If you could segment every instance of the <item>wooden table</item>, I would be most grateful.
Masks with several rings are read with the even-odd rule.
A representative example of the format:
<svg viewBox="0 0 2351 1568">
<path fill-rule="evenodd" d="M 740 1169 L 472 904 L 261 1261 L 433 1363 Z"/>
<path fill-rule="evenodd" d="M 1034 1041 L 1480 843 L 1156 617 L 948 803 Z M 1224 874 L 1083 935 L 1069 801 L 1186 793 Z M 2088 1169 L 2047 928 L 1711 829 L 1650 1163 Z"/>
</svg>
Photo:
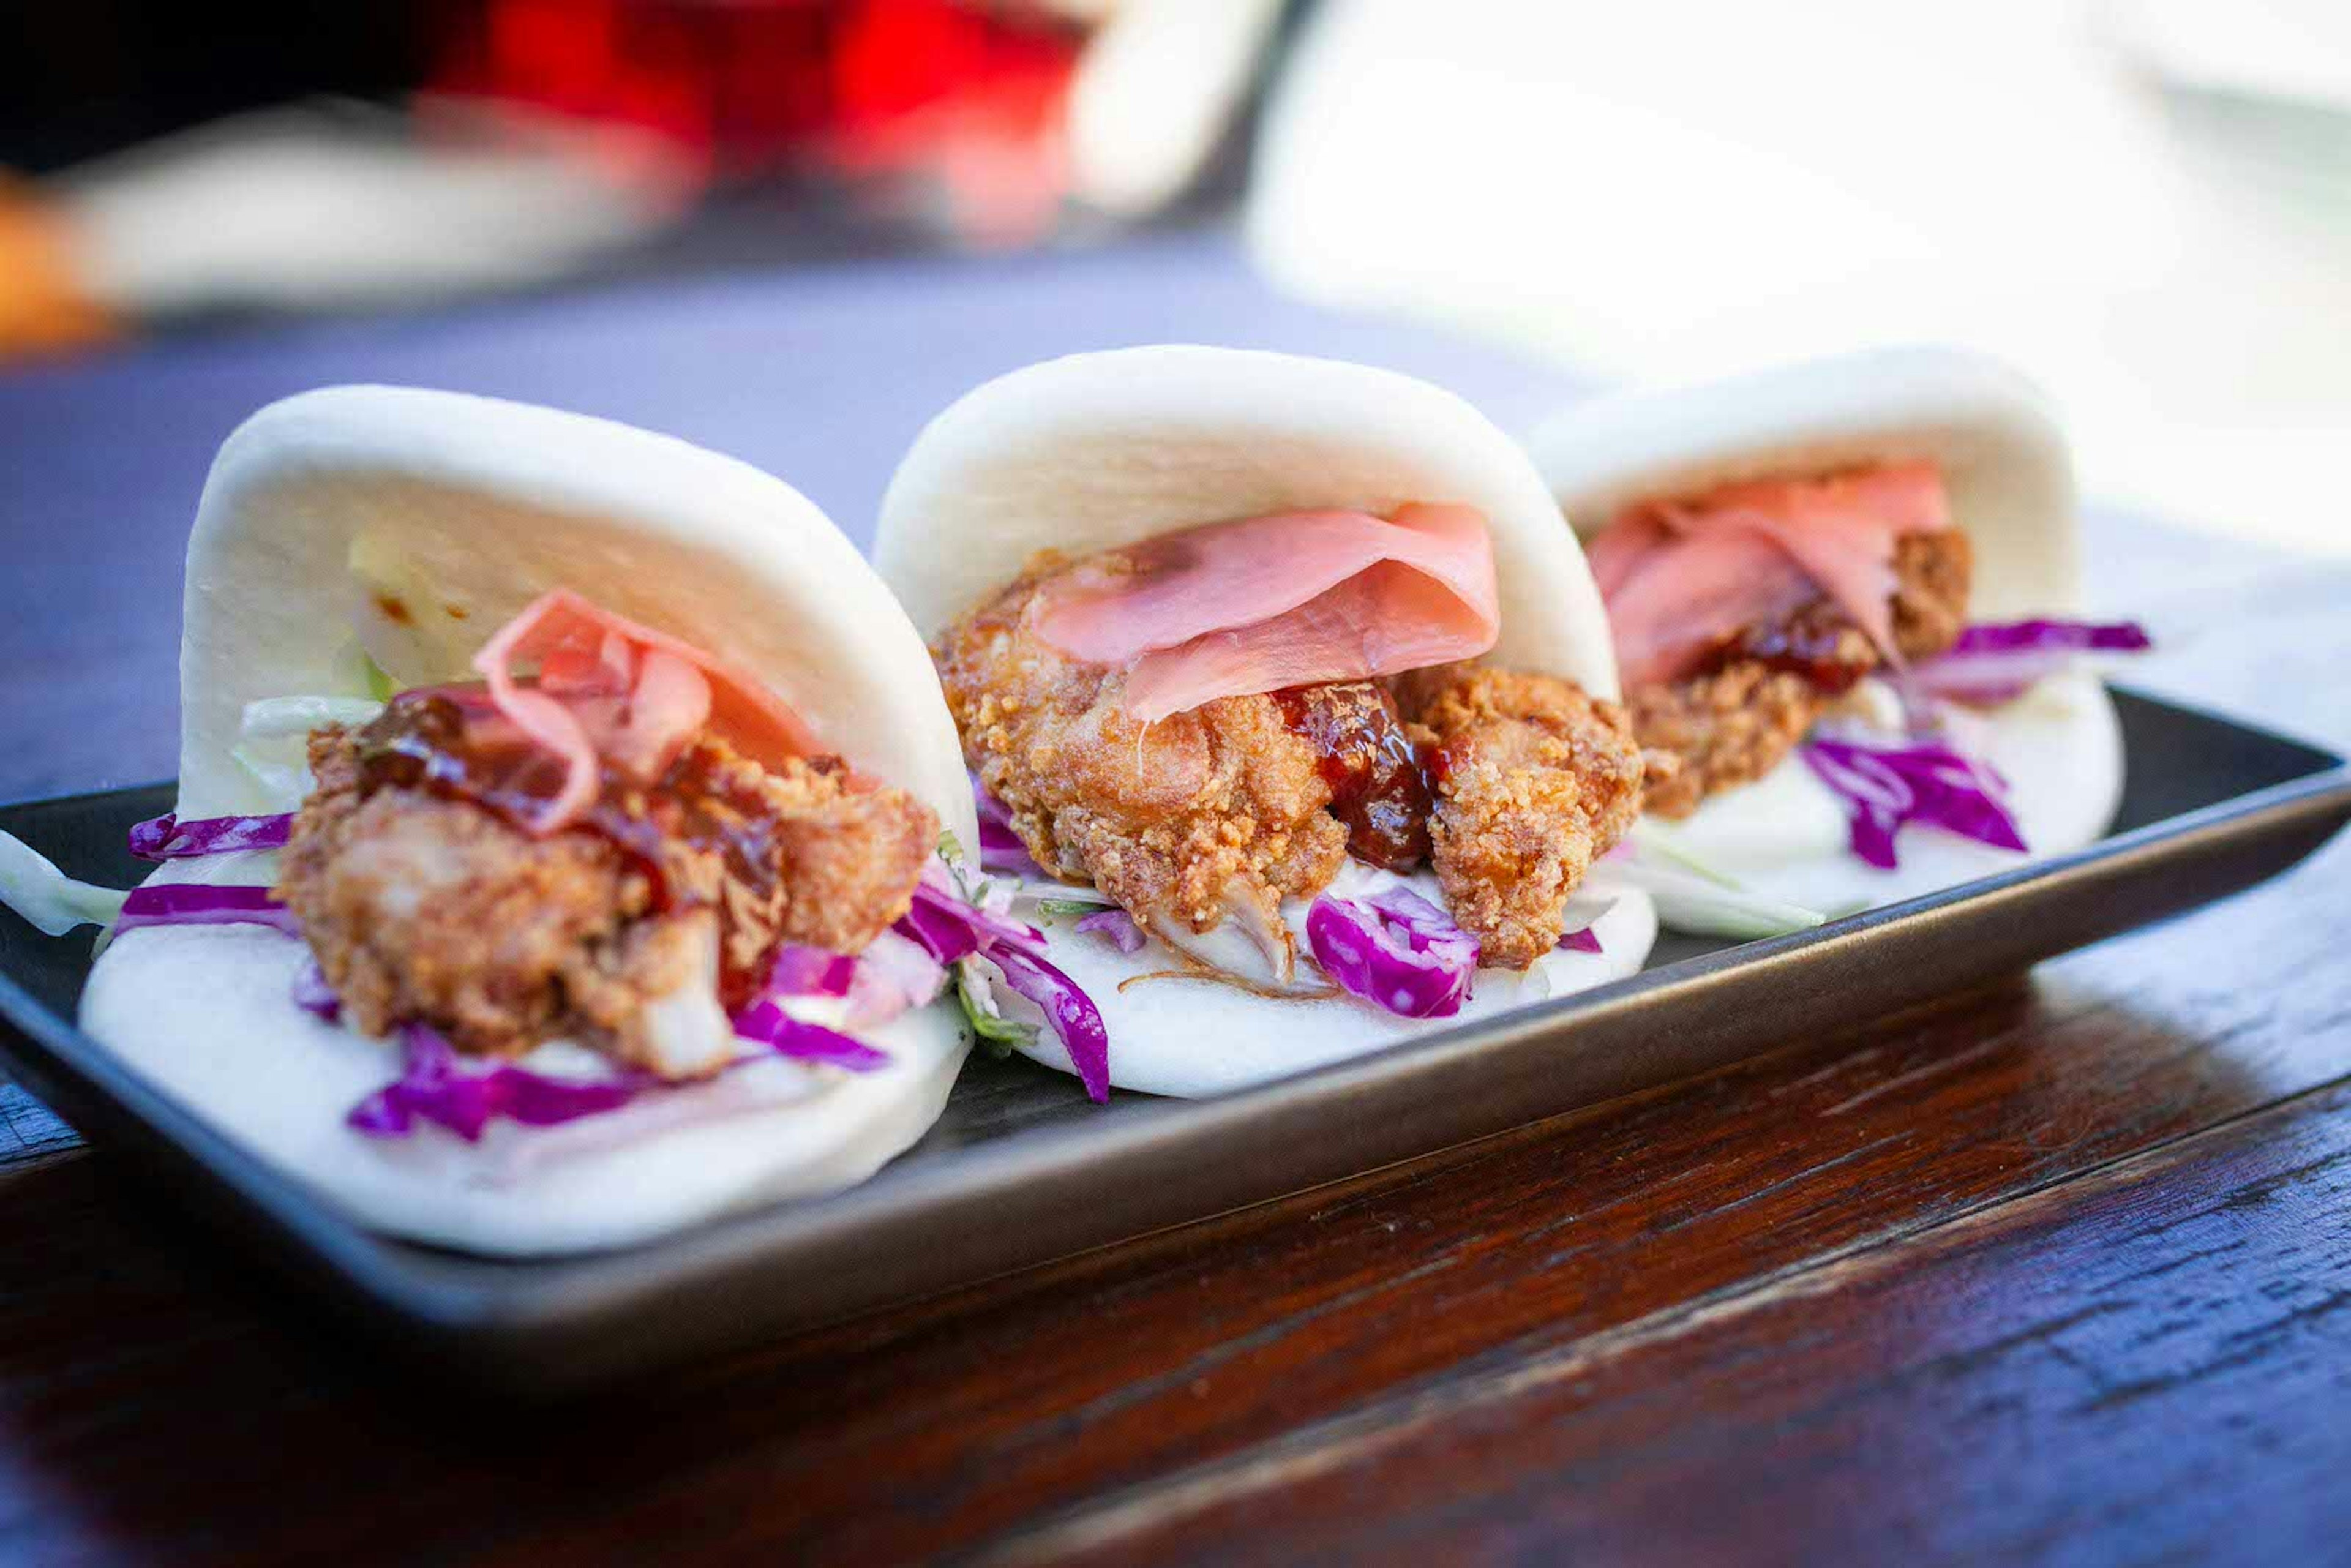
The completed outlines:
<svg viewBox="0 0 2351 1568">
<path fill-rule="evenodd" d="M 2219 908 L 2055 962 L 2004 985 L 1348 1185 L 820 1332 L 643 1388 L 551 1410 L 469 1408 L 366 1364 L 306 1310 L 176 1235 L 170 1212 L 17 1091 L 0 1105 L 0 1549 L 30 1561 L 419 1559 L 1196 1560 L 2343 1561 L 2351 1531 L 2351 843 L 2336 842 L 2291 875 Z M 987 371 L 1064 347 L 1185 335 L 1362 354 L 1445 377 L 1515 426 L 1567 390 L 1554 376 L 1484 351 L 1269 302 L 1216 241 L 1184 241 L 1119 257 L 822 275 L 175 347 L 101 365 L 0 381 L 0 795 L 22 796 L 169 773 L 176 553 L 211 443 L 264 395 L 369 373 L 516 392 L 642 419 L 769 462 L 859 528 L 920 415 Z M 2141 614 L 2162 640 L 2142 685 L 2350 746 L 2351 563 L 2290 560 L 2104 515 L 2091 530 L 2103 609 Z"/>
</svg>

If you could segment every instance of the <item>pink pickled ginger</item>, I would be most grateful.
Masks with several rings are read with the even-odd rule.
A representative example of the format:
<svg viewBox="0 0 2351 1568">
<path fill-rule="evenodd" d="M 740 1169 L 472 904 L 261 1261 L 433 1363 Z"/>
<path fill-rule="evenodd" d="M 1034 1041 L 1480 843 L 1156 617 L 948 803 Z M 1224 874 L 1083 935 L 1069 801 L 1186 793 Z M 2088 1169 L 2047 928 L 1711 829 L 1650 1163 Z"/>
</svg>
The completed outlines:
<svg viewBox="0 0 2351 1568">
<path fill-rule="evenodd" d="M 811 749 L 811 736 L 797 715 L 758 682 L 674 637 L 612 614 L 568 590 L 557 589 L 533 601 L 492 636 L 473 662 L 487 684 L 489 702 L 533 744 L 564 763 L 565 781 L 528 823 L 536 833 L 552 833 L 571 823 L 596 799 L 600 760 L 641 781 L 655 779 L 705 726 L 755 760 L 772 765 Z M 521 666 L 537 664 L 537 682 L 523 685 Z"/>
<path fill-rule="evenodd" d="M 1277 514 L 1183 529 L 1081 565 L 1046 588 L 1034 611 L 1039 635 L 1072 657 L 1126 669 L 1125 707 L 1148 723 L 1221 697 L 1269 692 L 1303 684 L 1366 679 L 1478 655 L 1493 646 L 1500 625 L 1491 545 L 1483 516 L 1465 506 L 1411 504 L 1388 521 L 1364 512 L 1332 510 Z"/>
<path fill-rule="evenodd" d="M 1711 652 L 1751 624 L 1769 622 L 1823 594 L 1834 601 L 1890 662 L 1896 662 L 1889 602 L 1896 582 L 1892 560 L 1900 536 L 1950 527 L 1948 494 L 1940 472 L 1930 461 L 1882 465 L 1814 479 L 1766 479 L 1729 483 L 1685 500 L 1636 502 L 1591 541 L 1587 554 L 1608 610 L 1623 675 L 1629 685 L 1677 679 L 1692 672 Z"/>
</svg>

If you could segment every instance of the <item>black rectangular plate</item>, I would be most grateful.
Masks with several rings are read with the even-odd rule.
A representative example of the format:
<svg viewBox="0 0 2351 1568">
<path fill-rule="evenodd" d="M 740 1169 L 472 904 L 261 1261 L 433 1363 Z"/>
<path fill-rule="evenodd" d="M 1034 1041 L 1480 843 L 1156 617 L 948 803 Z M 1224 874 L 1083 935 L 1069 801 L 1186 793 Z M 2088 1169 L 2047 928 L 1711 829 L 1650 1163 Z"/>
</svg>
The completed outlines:
<svg viewBox="0 0 2351 1568">
<path fill-rule="evenodd" d="M 133 1157 L 162 1196 L 193 1205 L 263 1263 L 320 1291 L 339 1316 L 466 1382 L 540 1393 L 617 1377 L 1271 1199 L 1707 1070 L 1808 1034 L 1860 1022 L 2243 889 L 2308 855 L 2351 817 L 2351 770 L 2339 757 L 2219 717 L 2119 691 L 2128 781 L 2114 834 L 2080 852 L 1784 937 L 1734 945 L 1669 937 L 1637 977 L 1253 1091 L 1197 1103 L 1123 1095 L 1094 1108 L 1071 1079 L 1023 1061 L 973 1058 L 932 1133 L 872 1181 L 845 1195 L 757 1211 L 626 1252 L 534 1263 L 482 1260 L 372 1237 L 146 1085 L 73 1026 L 89 940 L 45 937 L 0 910 L 0 1053 L 19 1078 L 81 1130 Z M 143 870 L 121 847 L 128 824 L 170 808 L 168 785 L 0 807 L 0 823 L 80 877 L 125 886 Z"/>
</svg>

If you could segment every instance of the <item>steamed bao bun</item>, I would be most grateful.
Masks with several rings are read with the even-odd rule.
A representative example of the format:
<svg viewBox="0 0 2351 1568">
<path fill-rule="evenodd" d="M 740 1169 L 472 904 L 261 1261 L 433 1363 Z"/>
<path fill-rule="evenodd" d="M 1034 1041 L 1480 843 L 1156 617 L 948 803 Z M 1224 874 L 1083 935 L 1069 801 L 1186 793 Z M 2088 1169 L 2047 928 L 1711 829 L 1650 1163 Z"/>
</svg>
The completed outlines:
<svg viewBox="0 0 2351 1568">
<path fill-rule="evenodd" d="M 2080 524 L 2065 437 L 2045 396 L 2004 364 L 1957 350 L 1914 348 L 1867 352 L 1789 366 L 1703 385 L 1633 392 L 1577 404 L 1538 431 L 1528 444 L 1558 503 L 1579 536 L 1596 534 L 1633 501 L 1692 494 L 1727 482 L 1776 476 L 1805 476 L 1868 464 L 1928 458 L 1943 471 L 1956 524 L 1972 538 L 1975 566 L 1968 618 L 1979 622 L 2079 614 L 2081 608 Z M 1915 822 L 1899 835 L 1897 869 L 1877 870 L 1849 853 L 1846 805 L 1793 754 L 1762 779 L 1711 796 L 1689 819 L 1665 825 L 1680 844 L 1766 895 L 1830 914 L 1893 902 L 2017 867 L 2022 857 Z M 1988 761 L 2012 787 L 2009 803 L 2034 858 L 2083 848 L 2106 831 L 2121 795 L 2123 746 L 2105 687 L 2085 670 L 2054 675 L 1989 716 L 1957 716 L 1954 738 L 1971 755 Z M 1857 707 L 1891 745 L 1900 742 L 1899 713 L 1884 684 L 1870 681 Z"/>
<path fill-rule="evenodd" d="M 761 680 L 798 711 L 827 750 L 924 800 L 965 843 L 977 832 L 956 739 L 921 640 L 863 559 L 813 504 L 774 477 L 682 442 L 597 419 L 449 392 L 346 386 L 306 393 L 264 408 L 229 437 L 207 481 L 189 549 L 183 615 L 182 817 L 291 810 L 306 785 L 239 745 L 246 703 L 295 695 L 364 698 L 364 651 L 403 683 L 462 677 L 474 649 L 531 600 L 558 585 L 692 643 Z M 398 1074 L 398 1048 L 305 1014 L 290 998 L 305 945 L 261 926 L 168 926 L 128 932 L 99 957 L 82 1000 L 81 1026 L 151 1083 L 371 1229 L 481 1253 L 546 1254 L 623 1246 L 735 1209 L 854 1185 L 915 1140 L 936 1119 L 967 1049 L 951 1001 L 908 1012 L 872 1036 L 890 1065 L 862 1075 L 776 1058 L 554 1129 L 494 1124 L 475 1146 L 424 1125 L 404 1141 L 372 1141 L 344 1125 L 351 1105 Z M 152 879 L 273 883 L 274 852 L 165 862 Z M 556 1072 L 589 1053 L 557 1040 L 525 1063 Z"/>
<path fill-rule="evenodd" d="M 1520 448 L 1458 397 L 1392 371 L 1283 354 L 1200 346 L 1153 346 L 1073 356 L 1030 366 L 978 387 L 929 423 L 898 468 L 884 500 L 875 543 L 876 566 L 928 638 L 1011 581 L 1040 549 L 1079 558 L 1193 526 L 1308 508 L 1349 508 L 1386 516 L 1411 502 L 1452 502 L 1477 507 L 1489 525 L 1500 599 L 1500 631 L 1493 663 L 1572 678 L 1595 697 L 1617 695 L 1616 674 L 1596 589 L 1541 478 Z M 1162 977 L 1179 959 L 1155 938 L 1132 956 L 1064 925 L 1048 932 L 1054 960 L 1087 990 L 1106 1019 L 1113 1083 L 1154 1092 L 1198 1096 L 1237 1089 L 1370 1051 L 1408 1036 L 1604 983 L 1637 971 L 1655 936 L 1655 910 L 1642 891 L 1608 884 L 1604 867 L 1585 885 L 1618 901 L 1595 925 L 1603 953 L 1553 952 L 1522 976 L 1489 967 L 1476 974 L 1471 1000 L 1452 1019 L 1408 1020 L 1353 999 L 1266 998 L 1214 982 Z M 1026 1052 L 1067 1071 L 1071 1063 L 1049 1030 Z M 1388 874 L 1350 865 L 1345 891 L 1374 892 Z M 1042 1016 L 1019 998 L 1001 996 L 1007 1012 L 1029 1022 Z M 1444 903 L 1432 874 L 1408 879 L 1423 896 Z M 1304 903 L 1282 912 L 1301 942 Z"/>
</svg>

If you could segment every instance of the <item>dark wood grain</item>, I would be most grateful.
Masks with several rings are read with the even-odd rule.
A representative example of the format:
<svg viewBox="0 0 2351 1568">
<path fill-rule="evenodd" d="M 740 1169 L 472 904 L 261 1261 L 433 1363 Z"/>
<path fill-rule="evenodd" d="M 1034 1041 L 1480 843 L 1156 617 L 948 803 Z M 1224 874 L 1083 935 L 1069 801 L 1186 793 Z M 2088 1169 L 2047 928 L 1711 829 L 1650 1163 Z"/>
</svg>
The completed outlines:
<svg viewBox="0 0 2351 1568">
<path fill-rule="evenodd" d="M 19 1091 L 0 1088 L 0 1554 L 29 1561 L 737 1560 L 1399 1558 L 2145 1559 L 2340 1557 L 2351 1253 L 2341 1213 L 2351 1154 L 2351 844 L 2337 843 L 2287 877 L 2223 906 L 2071 956 L 2010 983 L 1348 1185 L 849 1323 L 595 1401 L 531 1412 L 423 1393 L 352 1351 L 329 1321 L 175 1233 L 157 1203 Z M 169 770 L 175 560 L 205 454 L 260 396 L 352 375 L 467 385 L 615 413 L 737 450 L 799 480 L 861 530 L 890 458 L 923 416 L 969 380 L 1040 352 L 1175 333 L 1357 354 L 1431 372 L 1521 424 L 1566 384 L 1501 357 L 1301 313 L 1262 298 L 1221 252 L 1149 254 L 1116 277 L 1058 265 L 695 292 L 208 347 L 0 384 L 1 702 L 0 796 L 117 783 Z M 2102 514 L 2090 528 L 2099 610 L 2147 617 L 2162 644 L 2135 679 L 2342 747 L 2351 743 L 2351 573 Z"/>
<path fill-rule="evenodd" d="M 0 1183 L 0 1537 L 61 1552 L 102 1539 L 131 1556 L 250 1560 L 401 1547 L 533 1561 L 652 1540 L 685 1552 L 894 1560 L 1009 1540 L 1061 1519 L 1091 1530 L 1088 1499 L 1108 1496 L 1114 1526 L 1162 1479 L 1275 1461 L 1308 1434 L 1573 1354 L 1816 1273 L 1834 1282 L 1860 1258 L 1897 1274 L 1915 1238 L 1972 1234 L 1965 1226 L 2351 1075 L 2351 979 L 2328 960 L 2337 938 L 2308 914 L 2351 864 L 2350 844 L 2237 904 L 2063 960 L 2022 982 L 1333 1191 L 809 1336 L 629 1395 L 545 1414 L 451 1410 L 369 1373 L 287 1303 L 154 1242 L 92 1158 L 49 1161 Z M 1287 1537 L 1253 1513 L 1242 1538 L 1280 1557 Z M 1421 1493 L 1433 1509 L 1466 1481 L 1437 1466 Z M 1213 1509 L 1186 1528 L 1218 1531 Z"/>
<path fill-rule="evenodd" d="M 1249 1456 L 1081 1512 L 994 1552 L 999 1562 L 1094 1556 L 1107 1562 L 1447 1560 L 1539 1547 L 1552 1561 L 1638 1556 L 1684 1563 L 1777 1560 L 2340 1562 L 2350 1521 L 2351 1230 L 2351 1087 L 2336 1085 L 1920 1236 L 1458 1379 L 1426 1395 L 1385 1400 Z"/>
</svg>

